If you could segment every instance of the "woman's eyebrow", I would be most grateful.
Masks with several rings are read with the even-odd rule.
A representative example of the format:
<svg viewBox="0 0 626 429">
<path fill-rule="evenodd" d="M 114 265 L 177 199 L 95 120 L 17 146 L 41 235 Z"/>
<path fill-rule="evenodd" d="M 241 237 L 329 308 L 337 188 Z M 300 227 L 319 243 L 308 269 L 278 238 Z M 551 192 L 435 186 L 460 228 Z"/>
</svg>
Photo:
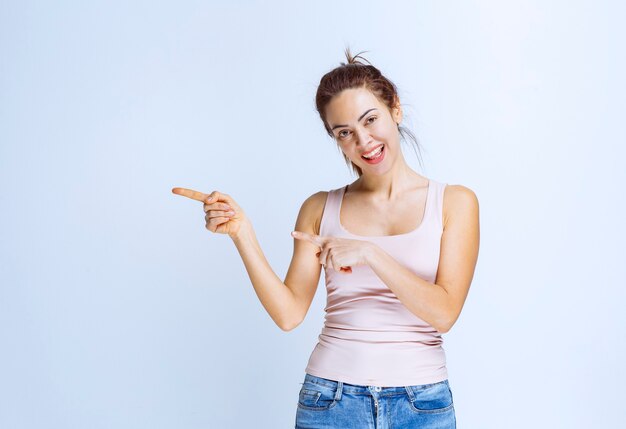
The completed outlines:
<svg viewBox="0 0 626 429">
<path fill-rule="evenodd" d="M 371 108 L 373 109 L 370 109 L 365 112 L 359 117 L 358 121 L 362 121 L 360 120 L 368 113 L 373 110 L 378 110 L 375 108 Z M 336 125 L 331 128 L 331 131 L 335 129 L 335 128 L 342 127 L 346 127 L 349 125 Z"/>
</svg>

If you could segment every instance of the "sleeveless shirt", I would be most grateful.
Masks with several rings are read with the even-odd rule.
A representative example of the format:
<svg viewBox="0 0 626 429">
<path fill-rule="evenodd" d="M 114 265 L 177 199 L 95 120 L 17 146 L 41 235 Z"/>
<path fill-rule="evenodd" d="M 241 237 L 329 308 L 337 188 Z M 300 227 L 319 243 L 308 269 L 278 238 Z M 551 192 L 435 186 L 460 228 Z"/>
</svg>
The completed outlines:
<svg viewBox="0 0 626 429">
<path fill-rule="evenodd" d="M 324 325 L 315 347 L 311 354 L 305 371 L 312 375 L 337 381 L 364 386 L 394 387 L 434 383 L 447 379 L 446 357 L 441 334 L 429 324 L 408 310 L 388 287 L 383 283 L 368 265 L 352 266 L 352 273 L 341 273 L 324 266 L 327 295 Z M 443 231 L 443 195 L 446 184 L 429 179 L 423 218 L 419 226 L 408 233 L 388 236 L 361 236 L 347 231 L 340 222 L 341 205 L 347 186 L 329 191 L 320 224 L 320 235 L 368 241 L 376 244 L 401 264 L 423 279 L 434 284 L 439 263 L 441 236 Z"/>
</svg>

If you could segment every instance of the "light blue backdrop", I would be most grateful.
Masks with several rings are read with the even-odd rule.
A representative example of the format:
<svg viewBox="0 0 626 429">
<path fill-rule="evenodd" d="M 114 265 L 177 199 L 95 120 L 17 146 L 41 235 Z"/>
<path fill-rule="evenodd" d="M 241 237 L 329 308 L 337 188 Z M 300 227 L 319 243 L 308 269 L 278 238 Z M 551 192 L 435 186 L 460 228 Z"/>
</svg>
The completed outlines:
<svg viewBox="0 0 626 429">
<path fill-rule="evenodd" d="M 471 187 L 481 201 L 481 248 L 475 277 L 461 317 L 444 339 L 459 429 L 624 427 L 623 386 L 625 380 L 625 198 L 625 6 L 619 1 L 299 2 L 60 2 L 0 1 L 0 428 L 293 428 L 300 381 L 323 322 L 325 295 L 323 278 L 305 323 L 287 334 L 275 326 L 258 301 L 236 250 L 229 238 L 205 230 L 202 204 L 171 194 L 174 186 L 229 193 L 249 214 L 266 256 L 278 276 L 284 279 L 293 249 L 292 231 L 300 205 L 312 193 L 339 187 L 354 180 L 314 111 L 314 95 L 320 76 L 343 61 L 343 47 L 370 51 L 364 55 L 398 85 L 408 125 L 423 144 L 425 168 L 421 170 L 411 150 L 404 151 L 413 168 L 431 179 Z"/>
</svg>

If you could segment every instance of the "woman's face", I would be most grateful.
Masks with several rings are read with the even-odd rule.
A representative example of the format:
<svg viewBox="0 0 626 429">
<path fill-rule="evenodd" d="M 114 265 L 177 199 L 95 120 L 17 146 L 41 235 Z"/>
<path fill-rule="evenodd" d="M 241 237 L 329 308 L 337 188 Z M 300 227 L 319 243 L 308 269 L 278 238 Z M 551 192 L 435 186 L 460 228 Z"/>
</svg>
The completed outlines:
<svg viewBox="0 0 626 429">
<path fill-rule="evenodd" d="M 390 112 L 386 105 L 380 101 L 373 93 L 364 88 L 345 90 L 332 98 L 326 109 L 326 120 L 333 133 L 334 137 L 344 154 L 355 164 L 360 167 L 363 173 L 381 174 L 389 170 L 394 163 L 400 150 L 400 140 L 398 126 L 402 118 L 402 112 L 399 106 Z"/>
</svg>

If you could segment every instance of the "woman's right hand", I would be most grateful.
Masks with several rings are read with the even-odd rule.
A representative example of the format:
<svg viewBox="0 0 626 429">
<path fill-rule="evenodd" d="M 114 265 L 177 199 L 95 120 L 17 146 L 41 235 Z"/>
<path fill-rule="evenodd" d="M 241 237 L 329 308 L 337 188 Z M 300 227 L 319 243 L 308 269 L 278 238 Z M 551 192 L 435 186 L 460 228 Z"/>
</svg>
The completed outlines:
<svg viewBox="0 0 626 429">
<path fill-rule="evenodd" d="M 229 195 L 215 191 L 209 194 L 205 194 L 201 192 L 185 188 L 176 187 L 171 190 L 175 194 L 187 197 L 204 203 L 203 207 L 205 214 L 206 228 L 215 233 L 228 234 L 231 238 L 235 238 L 245 228 L 249 227 L 250 223 L 241 207 Z"/>
</svg>

